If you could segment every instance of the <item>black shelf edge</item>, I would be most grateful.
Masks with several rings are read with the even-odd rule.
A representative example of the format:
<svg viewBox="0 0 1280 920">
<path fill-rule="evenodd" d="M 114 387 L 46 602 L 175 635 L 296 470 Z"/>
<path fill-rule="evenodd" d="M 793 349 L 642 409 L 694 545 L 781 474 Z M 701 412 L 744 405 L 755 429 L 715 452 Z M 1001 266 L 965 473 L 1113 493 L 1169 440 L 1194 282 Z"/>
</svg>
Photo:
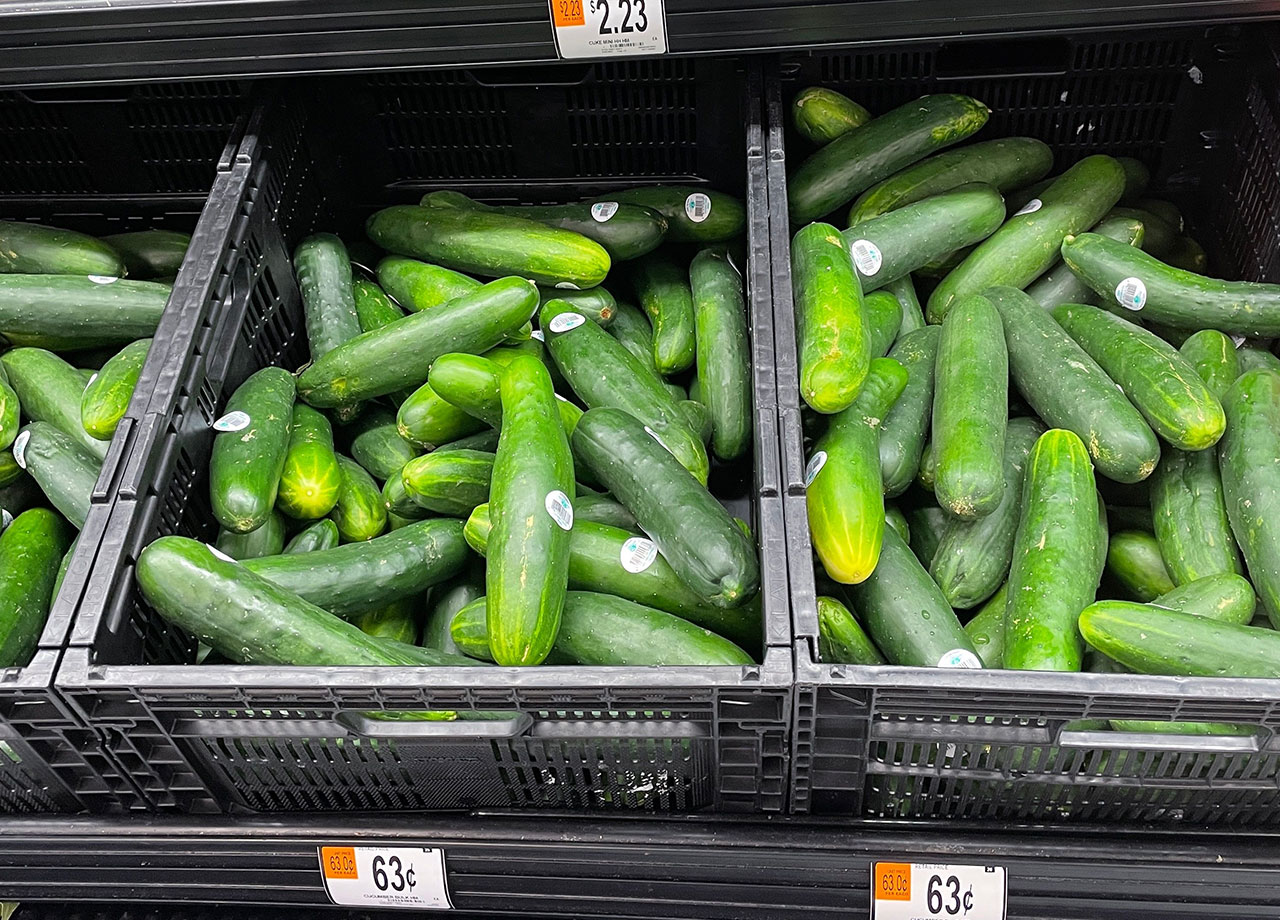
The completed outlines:
<svg viewBox="0 0 1280 920">
<path fill-rule="evenodd" d="M 27 0 L 0 3 L 0 87 L 24 87 L 166 79 L 278 76 L 317 73 L 550 62 L 556 59 L 547 4 L 541 0 L 447 2 L 434 0 L 191 0 L 179 3 L 154 0 Z M 1213 23 L 1279 17 L 1280 7 L 1269 0 L 1048 0 L 1034 4 L 1016 0 L 837 0 L 802 2 L 771 0 L 669 0 L 667 12 L 669 47 L 672 54 L 738 53 L 809 49 L 921 39 L 996 36 L 1179 24 Z"/>
<path fill-rule="evenodd" d="M 321 845 L 377 844 L 444 847 L 452 904 L 461 912 L 509 911 L 533 917 L 694 918 L 866 917 L 869 905 L 868 882 L 872 860 L 996 864 L 1008 868 L 1010 918 L 1251 918 L 1280 917 L 1280 835 L 1147 830 L 1103 831 L 1067 827 L 983 828 L 959 824 L 812 822 L 755 819 L 617 820 L 549 816 L 335 816 L 189 819 L 10 818 L 0 823 L 0 900 L 228 904 L 327 905 L 316 850 Z"/>
</svg>

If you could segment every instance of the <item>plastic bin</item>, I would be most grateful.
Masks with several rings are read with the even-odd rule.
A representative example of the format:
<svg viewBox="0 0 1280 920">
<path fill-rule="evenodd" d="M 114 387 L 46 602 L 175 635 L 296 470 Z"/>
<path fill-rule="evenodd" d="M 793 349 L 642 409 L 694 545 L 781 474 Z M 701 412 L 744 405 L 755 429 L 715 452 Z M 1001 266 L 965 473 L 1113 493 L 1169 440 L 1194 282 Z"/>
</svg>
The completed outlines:
<svg viewBox="0 0 1280 920">
<path fill-rule="evenodd" d="M 788 58 L 768 96 L 770 195 L 786 513 L 797 666 L 791 807 L 795 813 L 884 818 L 975 818 L 1011 821 L 1184 822 L 1266 825 L 1280 822 L 1280 681 L 1186 679 L 1117 675 L 865 667 L 823 663 L 818 659 L 813 558 L 807 524 L 785 197 L 784 135 L 794 161 L 807 151 L 783 126 L 791 95 L 803 85 L 821 84 L 848 92 L 876 113 L 930 91 L 969 93 L 987 102 L 994 111 L 983 136 L 1030 134 L 1053 145 L 1058 169 L 1095 150 L 1140 157 L 1154 170 L 1154 187 L 1172 196 L 1186 215 L 1189 231 L 1210 250 L 1214 271 L 1226 276 L 1279 281 L 1280 100 L 1274 28 L 1258 24 L 1247 28 L 915 46 Z M 1234 721 L 1258 727 L 1249 737 L 1185 737 L 1068 730 L 1073 719 Z"/>
<path fill-rule="evenodd" d="M 706 810 L 781 812 L 785 806 L 792 657 L 780 495 L 759 70 L 731 61 L 668 61 L 315 79 L 258 108 L 234 163 L 220 240 L 200 256 L 218 272 L 193 335 L 174 339 L 120 484 L 120 494 L 56 681 L 60 692 L 102 733 L 155 808 L 188 811 L 400 810 L 498 808 L 678 812 Z M 431 187 L 459 188 L 489 200 L 561 200 L 637 182 L 709 183 L 744 196 L 750 213 L 748 283 L 756 379 L 756 456 L 741 478 L 741 504 L 761 539 L 767 632 L 763 664 L 750 667 L 455 669 L 193 666 L 194 643 L 170 630 L 142 603 L 131 579 L 138 552 L 160 534 L 178 532 L 212 540 L 206 473 L 214 422 L 234 387 L 268 362 L 298 368 L 307 353 L 300 304 L 288 255 L 302 235 L 332 228 L 358 237 L 366 214 L 387 203 L 413 201 Z M 361 716 L 372 709 L 518 710 L 512 722 L 386 723 Z"/>
<path fill-rule="evenodd" d="M 219 170 L 227 170 L 236 144 L 232 127 L 245 108 L 244 91 L 235 83 L 155 84 L 143 87 L 0 92 L 0 220 L 28 220 L 100 235 L 153 227 L 193 230 Z M 0 672 L 0 812 L 119 811 L 138 799 L 136 789 L 102 750 L 97 735 L 78 720 L 52 690 L 53 675 L 70 627 L 70 614 L 86 580 L 109 516 L 112 487 L 131 441 L 124 430 L 114 439 L 93 497 L 94 507 L 40 641 L 40 648 L 29 665 Z"/>
</svg>

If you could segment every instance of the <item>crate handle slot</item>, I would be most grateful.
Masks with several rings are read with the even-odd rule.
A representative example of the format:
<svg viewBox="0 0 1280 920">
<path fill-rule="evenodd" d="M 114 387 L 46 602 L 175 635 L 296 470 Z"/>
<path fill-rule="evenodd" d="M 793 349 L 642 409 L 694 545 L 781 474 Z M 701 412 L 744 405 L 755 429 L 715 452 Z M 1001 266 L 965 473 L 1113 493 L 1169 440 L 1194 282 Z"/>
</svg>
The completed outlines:
<svg viewBox="0 0 1280 920">
<path fill-rule="evenodd" d="M 1076 748 L 1137 750 L 1196 753 L 1259 753 L 1265 746 L 1264 730 L 1260 729 L 1255 734 L 1235 736 L 1221 735 L 1180 735 L 1157 732 L 1083 731 L 1061 731 L 1058 742 L 1061 747 Z"/>
<path fill-rule="evenodd" d="M 594 75 L 594 66 L 577 64 L 563 65 L 550 64 L 540 66 L 498 67 L 482 70 L 469 70 L 465 72 L 467 79 L 478 86 L 489 89 L 546 87 L 550 86 L 567 87 L 579 86 L 587 82 Z"/>
<path fill-rule="evenodd" d="M 1006 79 L 1013 76 L 1037 76 L 1066 75 L 1071 57 L 1071 48 L 1066 39 L 1061 37 L 1034 37 L 1012 41 L 1007 40 L 950 42 L 939 47 L 934 56 L 934 76 L 940 80 L 967 80 L 984 77 Z"/>
<path fill-rule="evenodd" d="M 428 721 L 398 721 L 379 719 L 367 711 L 345 711 L 337 714 L 335 721 L 356 734 L 369 737 L 402 738 L 513 738 L 525 734 L 533 724 L 533 718 L 526 713 L 510 712 L 483 713 L 481 718 L 471 719 Z"/>
<path fill-rule="evenodd" d="M 13 95 L 33 105 L 93 104 L 112 103 L 126 104 L 131 100 L 127 87 L 85 87 L 77 86 L 62 88 L 58 87 L 18 90 Z"/>
<path fill-rule="evenodd" d="M 553 719 L 538 722 L 530 734 L 536 738 L 572 738 L 591 739 L 614 738 L 679 739 L 695 739 L 710 735 L 706 726 L 686 720 L 676 721 L 650 720 L 567 720 Z"/>
</svg>

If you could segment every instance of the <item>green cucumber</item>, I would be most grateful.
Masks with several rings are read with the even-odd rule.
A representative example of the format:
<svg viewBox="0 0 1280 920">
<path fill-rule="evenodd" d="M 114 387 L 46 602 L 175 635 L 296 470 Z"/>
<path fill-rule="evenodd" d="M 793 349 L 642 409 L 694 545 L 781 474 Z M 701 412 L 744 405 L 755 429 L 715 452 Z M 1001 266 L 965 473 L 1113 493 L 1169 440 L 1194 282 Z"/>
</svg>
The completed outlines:
<svg viewBox="0 0 1280 920">
<path fill-rule="evenodd" d="M 416 644 L 418 633 L 415 599 L 411 598 L 392 602 L 382 607 L 365 612 L 352 620 L 366 635 L 383 638 L 410 645 Z"/>
<path fill-rule="evenodd" d="M 888 291 L 877 291 L 866 295 L 863 300 L 863 307 L 868 327 L 870 352 L 871 358 L 885 357 L 899 334 L 903 314 L 901 305 L 896 297 Z"/>
<path fill-rule="evenodd" d="M 1000 315 L 990 301 L 978 294 L 959 299 L 944 320 L 937 353 L 932 420 L 935 461 L 935 493 L 941 507 L 965 521 L 983 517 L 993 512 L 1003 499 L 1005 477 L 1003 459 L 1007 412 L 1008 358 Z"/>
<path fill-rule="evenodd" d="M 338 616 L 348 619 L 380 608 L 388 603 L 418 595 L 429 587 L 454 576 L 464 568 L 469 556 L 460 521 L 442 518 L 413 523 L 399 530 L 367 540 L 303 554 L 283 554 L 245 560 L 245 568 Z"/>
<path fill-rule="evenodd" d="M 1059 261 L 1042 276 L 1026 288 L 1026 293 L 1044 308 L 1049 309 L 1063 303 L 1097 305 L 1100 300 L 1097 294 L 1075 275 L 1064 262 Z M 1126 243 L 1133 246 L 1142 246 L 1145 236 L 1145 226 L 1139 221 L 1127 218 L 1109 216 L 1094 227 L 1092 231 Z"/>
<path fill-rule="evenodd" d="M 1179 349 L 1181 354 L 1195 369 L 1214 395 L 1220 399 L 1241 372 L 1240 355 L 1231 339 L 1220 332 L 1211 329 L 1198 332 L 1187 338 Z"/>
<path fill-rule="evenodd" d="M 667 221 L 665 241 L 673 242 L 714 243 L 727 241 L 745 233 L 746 212 L 742 201 L 728 194 L 703 187 L 675 186 L 643 186 L 614 192 L 594 200 L 598 202 L 613 202 L 641 205 L 659 212 Z"/>
<path fill-rule="evenodd" d="M 688 272 L 666 253 L 655 253 L 636 263 L 631 276 L 635 292 L 640 306 L 649 318 L 653 332 L 653 362 L 659 373 L 665 375 L 681 372 L 693 365 L 695 358 L 695 326 L 693 301 Z"/>
<path fill-rule="evenodd" d="M 870 111 L 842 94 L 830 89 L 821 87 L 807 87 L 796 94 L 791 103 L 790 111 L 792 123 L 798 133 L 814 144 L 821 146 L 861 126 L 871 120 Z"/>
<path fill-rule="evenodd" d="M 1230 573 L 1219 573 L 1187 582 L 1153 599 L 1150 603 L 1156 606 L 1193 614 L 1225 622 L 1247 625 L 1252 621 L 1256 608 L 1256 596 L 1250 583 L 1241 576 Z"/>
<path fill-rule="evenodd" d="M 425 382 L 400 404 L 397 414 L 397 433 L 405 442 L 430 450 L 438 446 L 481 431 L 486 427 L 486 423 L 463 409 L 442 398 L 431 386 L 429 382 Z"/>
<path fill-rule="evenodd" d="M 994 285 L 1008 285 L 1019 289 L 1031 283 L 1057 261 L 1064 238 L 1094 226 L 1119 200 L 1124 181 L 1123 169 L 1112 157 L 1095 155 L 1081 160 L 1065 172 L 1036 199 L 1041 205 L 1034 209 L 1029 205 L 1011 216 L 1001 228 L 983 242 L 939 284 L 929 298 L 927 311 L 930 322 L 940 322 L 957 298 L 973 293 L 980 293 Z"/>
<path fill-rule="evenodd" d="M 875 290 L 961 248 L 984 240 L 997 230 L 1005 220 L 1005 206 L 1000 194 L 988 185 L 968 184 L 904 205 L 887 213 L 852 224 L 843 234 L 864 291 Z"/>
<path fill-rule="evenodd" d="M 615 338 L 656 378 L 661 379 L 661 375 L 656 366 L 652 330 L 649 320 L 639 308 L 620 301 L 613 321 L 606 329 Z"/>
<path fill-rule="evenodd" d="M 1006 578 L 1012 557 L 1015 534 L 1020 519 L 1025 465 L 1032 448 L 1045 428 L 1036 420 L 1029 417 L 1009 420 L 1003 455 L 1003 486 L 1001 501 L 990 514 L 975 521 L 950 520 L 943 532 L 928 568 L 949 603 L 957 609 L 972 608 L 990 596 Z"/>
<path fill-rule="evenodd" d="M 704 444 L 710 444 L 714 433 L 714 423 L 710 410 L 704 403 L 686 399 L 677 403 L 683 412 L 690 427 Z"/>
<path fill-rule="evenodd" d="M 573 309 L 602 327 L 608 327 L 612 322 L 617 311 L 617 302 L 611 293 L 602 287 L 597 287 L 582 291 L 540 289 L 539 311 L 549 300 L 558 299 L 572 305 Z"/>
<path fill-rule="evenodd" d="M 1224 431 L 1226 420 L 1220 403 L 1195 370 L 1177 350 L 1154 334 L 1105 310 L 1082 305 L 1063 304 L 1053 310 L 1055 319 L 1119 386 L 1155 432 L 1176 448 L 1192 451 L 1203 450 L 1217 443 Z"/>
<path fill-rule="evenodd" d="M 450 633 L 450 627 L 456 613 L 469 604 L 484 597 L 483 573 L 476 579 L 469 570 L 446 584 L 432 591 L 432 605 L 422 629 L 421 645 L 452 654 L 463 654 L 454 642 Z"/>
<path fill-rule="evenodd" d="M 1280 358 L 1262 348 L 1248 345 L 1242 345 L 1237 352 L 1240 373 L 1256 369 L 1264 369 L 1276 373 L 1280 373 Z"/>
<path fill-rule="evenodd" d="M 431 513 L 416 502 L 405 487 L 403 477 L 399 475 L 394 475 L 385 482 L 381 491 L 382 502 L 388 514 L 388 524 L 393 517 L 405 521 L 417 521 L 432 517 Z"/>
<path fill-rule="evenodd" d="M 718 607 L 741 607 L 751 600 L 759 588 L 759 563 L 753 541 L 693 475 L 645 429 L 643 423 L 618 408 L 593 408 L 584 414 L 572 437 L 574 455 L 630 511 L 677 575 L 700 598 Z"/>
<path fill-rule="evenodd" d="M 352 283 L 353 298 L 360 331 L 365 332 L 380 328 L 404 317 L 405 313 L 386 294 L 375 282 L 357 278 Z"/>
<path fill-rule="evenodd" d="M 575 493 L 573 461 L 563 427 L 558 420 L 551 378 L 541 360 L 524 354 L 511 361 L 502 371 L 500 382 L 503 426 L 492 471 L 491 498 L 494 526 L 490 537 L 486 571 L 487 623 L 494 660 L 503 666 L 539 664 L 548 656 L 559 629 L 567 588 L 572 502 Z M 604 331 L 584 320 L 583 324 L 613 342 Z"/>
<path fill-rule="evenodd" d="M 110 441 L 98 439 L 85 430 L 81 417 L 81 399 L 86 387 L 79 372 L 59 356 L 43 349 L 24 347 L 8 350 L 0 359 L 8 380 L 18 397 L 23 416 L 33 421 L 43 421 L 53 425 L 101 461 L 105 457 Z"/>
<path fill-rule="evenodd" d="M 862 289 L 851 260 L 845 240 L 833 225 L 813 222 L 797 231 L 791 242 L 792 284 L 800 368 L 800 392 L 806 403 L 817 412 L 834 413 L 847 408 L 857 396 L 866 377 L 871 357 L 870 334 L 863 305 Z"/>
<path fill-rule="evenodd" d="M 885 660 L 849 610 L 835 598 L 820 596 L 816 598 L 819 632 L 819 656 L 824 663 L 842 663 L 871 666 L 886 664 Z"/>
<path fill-rule="evenodd" d="M 844 584 L 856 584 L 866 579 L 877 565 L 885 524 L 885 516 L 877 428 L 907 384 L 907 371 L 894 359 L 875 358 L 861 393 L 850 407 L 832 417 L 826 433 L 817 441 L 806 469 L 807 513 L 814 549 L 831 579 Z"/>
<path fill-rule="evenodd" d="M 387 509 L 381 492 L 370 475 L 354 461 L 342 455 L 336 455 L 341 478 L 341 486 L 336 503 L 328 515 L 336 524 L 342 541 L 352 543 L 371 540 L 381 534 L 385 530 L 387 522 Z"/>
<path fill-rule="evenodd" d="M 750 449 L 752 430 L 752 382 L 751 351 L 748 339 L 747 314 L 742 277 L 721 249 L 703 249 L 693 258 L 689 273 L 695 314 L 697 376 L 700 383 L 701 404 L 708 409 L 712 422 L 711 448 L 716 457 L 727 461 L 734 460 Z"/>
<path fill-rule="evenodd" d="M 1081 611 L 1093 600 L 1100 575 L 1098 499 L 1089 455 L 1079 437 L 1071 431 L 1052 429 L 1038 439 L 1027 460 L 1021 513 L 1012 556 L 1005 613 L 1004 667 L 1016 670 L 1080 671 L 1084 649 L 1075 625 Z"/>
<path fill-rule="evenodd" d="M 923 506 L 907 513 L 910 536 L 910 547 L 923 566 L 927 567 L 935 556 L 943 534 L 951 521 L 950 516 L 940 508 L 933 506 Z"/>
<path fill-rule="evenodd" d="M 58 515 L 46 509 L 32 509 L 17 515 L 0 535 L 0 668 L 26 665 L 37 648 L 54 596 L 54 588 L 60 562 L 71 544 L 74 533 Z"/>
<path fill-rule="evenodd" d="M 82 529 L 89 513 L 92 493 L 101 470 L 101 461 L 82 447 L 78 442 L 47 422 L 35 421 L 24 426 L 13 443 L 12 454 L 17 462 L 38 484 L 50 503 L 78 529 Z"/>
<path fill-rule="evenodd" d="M 486 356 L 454 353 L 442 356 L 433 363 L 426 387 L 435 393 L 439 398 L 494 428 L 500 428 L 502 419 L 499 386 L 501 366 Z"/>
<path fill-rule="evenodd" d="M 791 221 L 796 224 L 805 224 L 823 217 L 850 201 L 860 193 L 931 153 L 964 140 L 982 127 L 988 119 L 990 111 L 984 104 L 966 96 L 939 94 L 923 97 L 893 110 L 836 139 L 806 159 L 791 177 L 787 188 Z"/>
<path fill-rule="evenodd" d="M 983 294 L 999 309 L 1004 326 L 1011 376 L 1022 396 L 1041 418 L 1051 426 L 1072 430 L 1084 441 L 1097 468 L 1105 476 L 1122 483 L 1135 483 L 1150 475 L 1160 456 L 1159 442 L 1145 420 L 1092 357 L 1071 338 L 1055 319 L 1025 294 L 1011 287 L 996 287 Z"/>
<path fill-rule="evenodd" d="M 935 382 L 935 364 L 941 330 L 936 326 L 924 326 L 899 338 L 888 356 L 903 365 L 909 374 L 905 388 L 884 419 L 880 427 L 879 448 L 881 474 L 885 495 L 894 498 L 907 490 L 920 468 L 920 459 L 930 424 Z"/>
<path fill-rule="evenodd" d="M 985 668 L 994 669 L 1003 668 L 1005 630 L 1004 625 L 1004 617 L 1007 600 L 1007 582 L 999 587 L 980 609 L 963 627 L 969 637 Z"/>
<path fill-rule="evenodd" d="M 131 343 L 106 362 L 83 390 L 80 402 L 80 415 L 83 428 L 92 438 L 109 441 L 127 410 L 149 351 L 152 339 L 144 338 Z"/>
<path fill-rule="evenodd" d="M 426 380 L 430 365 L 438 356 L 451 352 L 483 353 L 530 319 L 537 300 L 536 285 L 515 277 L 494 281 L 471 293 L 426 312 L 413 314 L 379 329 L 358 335 L 314 361 L 298 377 L 298 395 L 306 402 L 320 408 L 342 406 L 390 393 L 408 386 L 418 387 Z"/>
<path fill-rule="evenodd" d="M 342 478 L 338 467 L 330 422 L 323 414 L 303 404 L 296 404 L 293 409 L 288 448 L 279 483 L 276 504 L 281 511 L 295 519 L 312 520 L 324 517 L 336 505 L 342 486 Z"/>
<path fill-rule="evenodd" d="M 1154 535 L 1139 531 L 1121 531 L 1111 535 L 1107 556 L 1106 571 L 1133 599 L 1144 602 L 1150 601 L 1173 590 L 1175 585 L 1167 570 Z"/>
<path fill-rule="evenodd" d="M 934 155 L 898 172 L 861 194 L 851 208 L 848 219 L 849 227 L 921 200 L 972 183 L 982 183 L 1004 193 L 1036 181 L 1048 174 L 1054 155 L 1049 147 L 1037 139 L 1025 137 L 1012 137 L 981 142 Z"/>
<path fill-rule="evenodd" d="M 898 333 L 899 337 L 904 336 L 926 325 L 922 307 L 916 293 L 912 277 L 909 275 L 885 285 L 885 290 L 893 294 L 899 303 L 902 316 Z"/>
<path fill-rule="evenodd" d="M 21 410 L 19 399 L 10 382 L 0 359 L 0 452 L 9 447 L 16 436 L 20 426 Z"/>
<path fill-rule="evenodd" d="M 1133 203 L 1134 207 L 1150 212 L 1172 226 L 1180 233 L 1185 229 L 1183 217 L 1176 205 L 1166 200 L 1151 198 L 1139 198 Z"/>
<path fill-rule="evenodd" d="M 886 525 L 895 529 L 903 540 L 910 543 L 910 528 L 905 516 L 897 507 L 888 507 L 886 510 Z"/>
<path fill-rule="evenodd" d="M 1163 259 L 1171 252 L 1179 237 L 1179 231 L 1157 215 L 1141 209 L 1126 207 L 1115 207 L 1108 215 L 1108 219 L 1116 218 L 1141 223 L 1143 228 L 1143 239 L 1135 244 L 1152 256 Z M 1096 229 L 1091 232 L 1102 232 Z M 1112 239 L 1120 239 L 1113 235 Z"/>
<path fill-rule="evenodd" d="M 218 550 L 238 561 L 264 556 L 272 556 L 282 552 L 284 545 L 285 524 L 280 515 L 273 511 L 264 524 L 253 531 L 244 534 L 236 533 L 220 528 L 215 544 Z"/>
<path fill-rule="evenodd" d="M 251 376 L 234 391 L 226 406 L 224 415 L 216 424 L 209 469 L 211 502 L 214 516 L 224 528 L 237 533 L 248 533 L 265 523 L 275 503 L 289 445 L 295 392 L 293 376 L 278 367 L 265 367 Z"/>
<path fill-rule="evenodd" d="M 1116 157 L 1117 161 L 1125 172 L 1125 185 L 1121 200 L 1127 203 L 1140 200 L 1149 185 L 1151 176 L 1149 168 L 1143 162 L 1131 157 Z"/>
<path fill-rule="evenodd" d="M 393 254 L 428 261 L 459 271 L 495 278 L 515 276 L 550 285 L 563 284 L 574 289 L 591 288 L 603 281 L 610 268 L 610 257 L 603 247 L 580 234 L 521 218 L 485 211 L 398 205 L 374 213 L 365 224 L 368 238 Z"/>
<path fill-rule="evenodd" d="M 629 534 L 639 534 L 640 530 L 633 514 L 610 496 L 595 494 L 580 494 L 575 502 L 575 520 L 591 522 L 625 530 Z"/>
<path fill-rule="evenodd" d="M 1223 400 L 1227 415 L 1227 431 L 1218 447 L 1222 484 L 1232 532 L 1243 554 L 1249 574 L 1263 607 L 1274 627 L 1280 628 L 1280 518 L 1275 505 L 1280 496 L 1280 423 L 1280 376 L 1264 369 L 1244 372 L 1229 388 Z"/>
<path fill-rule="evenodd" d="M 116 252 L 123 260 L 130 276 L 141 279 L 156 279 L 176 275 L 180 269 L 191 241 L 190 235 L 182 232 L 162 229 L 147 229 L 104 236 L 99 239 Z"/>
<path fill-rule="evenodd" d="M 406 492 L 416 503 L 430 511 L 445 515 L 460 517 L 470 514 L 475 507 L 488 501 L 495 454 L 480 451 L 458 450 L 437 454 L 433 453 L 416 458 L 405 466 L 401 472 Z"/>
<path fill-rule="evenodd" d="M 369 405 L 347 429 L 349 438 L 348 451 L 351 457 L 379 481 L 384 481 L 400 471 L 404 465 L 418 455 L 417 447 L 400 435 L 397 424 L 396 414 L 381 406 Z"/>
<path fill-rule="evenodd" d="M 403 309 L 415 313 L 430 309 L 478 290 L 484 285 L 468 276 L 444 267 L 397 256 L 387 256 L 378 263 L 376 271 L 378 283 L 386 294 Z"/>
<path fill-rule="evenodd" d="M 95 275 L 120 278 L 126 274 L 126 266 L 122 255 L 108 243 L 82 233 L 20 221 L 0 221 L 0 273 L 21 273 L 37 275 Z"/>
<path fill-rule="evenodd" d="M 1179 269 L 1204 275 L 1208 268 L 1208 255 L 1200 244 L 1189 236 L 1180 236 L 1175 241 L 1172 248 L 1163 258 L 1166 264 Z"/>
<path fill-rule="evenodd" d="M 361 333 L 352 287 L 351 266 L 345 247 L 339 238 L 333 234 L 320 233 L 305 237 L 294 251 L 294 265 L 303 306 L 306 330 L 312 361 L 316 360 Z"/>
<path fill-rule="evenodd" d="M 311 524 L 295 535 L 280 551 L 285 554 L 300 554 L 329 549 L 335 547 L 339 544 L 340 536 L 336 525 L 332 520 L 325 518 Z"/>
<path fill-rule="evenodd" d="M 495 452 L 500 435 L 500 431 L 493 429 L 487 429 L 476 434 L 457 439 L 440 445 L 435 448 L 435 452 L 440 453 L 452 450 L 467 449 Z"/>
<path fill-rule="evenodd" d="M 1173 721 L 1123 720 L 1110 720 L 1110 725 L 1113 730 L 1119 732 L 1154 733 L 1211 736 L 1249 736 L 1257 733 L 1257 726 L 1226 723 Z"/>
</svg>

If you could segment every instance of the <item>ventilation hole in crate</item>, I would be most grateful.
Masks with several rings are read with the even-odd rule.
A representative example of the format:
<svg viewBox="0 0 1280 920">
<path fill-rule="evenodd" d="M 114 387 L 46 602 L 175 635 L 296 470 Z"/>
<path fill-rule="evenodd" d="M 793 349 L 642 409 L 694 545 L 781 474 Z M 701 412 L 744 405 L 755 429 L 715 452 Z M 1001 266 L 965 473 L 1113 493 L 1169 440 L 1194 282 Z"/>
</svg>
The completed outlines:
<svg viewBox="0 0 1280 920">
<path fill-rule="evenodd" d="M 63 111 L 60 107 L 37 105 L 18 93 L 0 93 L 0 162 L 5 166 L 0 172 L 0 194 L 58 194 L 87 193 L 95 191 L 92 175 L 79 148 L 77 140 L 69 125 L 63 119 Z"/>
<path fill-rule="evenodd" d="M 1223 254 L 1235 263 L 1230 266 L 1236 276 L 1259 281 L 1280 281 L 1280 180 L 1276 177 L 1280 166 L 1280 121 L 1277 117 L 1273 88 L 1269 94 L 1257 80 L 1250 87 L 1247 95 L 1245 116 L 1235 138 L 1229 166 L 1223 177 L 1223 194 L 1216 196 L 1212 204 L 1214 226 L 1221 228 Z"/>
</svg>

